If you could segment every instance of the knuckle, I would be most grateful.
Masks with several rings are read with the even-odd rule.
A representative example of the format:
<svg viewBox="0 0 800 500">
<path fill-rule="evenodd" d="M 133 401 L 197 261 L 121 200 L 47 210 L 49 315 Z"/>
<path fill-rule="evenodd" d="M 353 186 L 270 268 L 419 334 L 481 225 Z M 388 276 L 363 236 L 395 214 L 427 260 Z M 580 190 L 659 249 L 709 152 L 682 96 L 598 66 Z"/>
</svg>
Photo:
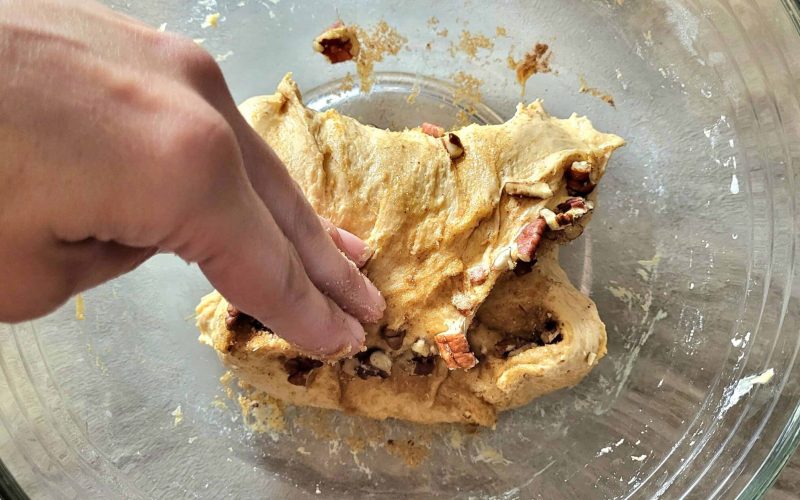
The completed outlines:
<svg viewBox="0 0 800 500">
<path fill-rule="evenodd" d="M 210 83 L 216 83 L 221 84 L 225 80 L 221 69 L 212 55 L 204 49 L 191 40 L 181 38 L 174 42 L 175 46 L 173 50 L 178 65 L 185 73 L 189 80 L 197 84 L 207 85 Z"/>
<path fill-rule="evenodd" d="M 183 117 L 173 121 L 169 129 L 161 138 L 164 151 L 164 160 L 181 175 L 188 177 L 183 181 L 192 179 L 203 172 L 223 167 L 227 164 L 234 161 L 238 151 L 238 147 L 235 134 L 232 128 L 223 117 L 209 106 L 205 105 L 194 110 L 183 113 Z"/>
</svg>

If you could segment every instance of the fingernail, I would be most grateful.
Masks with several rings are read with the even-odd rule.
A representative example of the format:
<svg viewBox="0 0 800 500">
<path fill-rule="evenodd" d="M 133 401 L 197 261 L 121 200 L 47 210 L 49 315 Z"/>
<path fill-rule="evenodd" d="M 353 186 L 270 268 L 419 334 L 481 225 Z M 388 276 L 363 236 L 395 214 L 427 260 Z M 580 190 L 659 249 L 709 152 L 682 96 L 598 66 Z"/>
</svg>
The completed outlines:
<svg viewBox="0 0 800 500">
<path fill-rule="evenodd" d="M 346 315 L 346 325 L 352 337 L 351 348 L 351 355 L 357 354 L 361 349 L 364 344 L 366 333 L 362 325 L 353 317 L 349 315 Z"/>
<path fill-rule="evenodd" d="M 371 304 L 368 305 L 369 313 L 369 317 L 364 319 L 366 322 L 371 323 L 375 322 L 381 318 L 386 308 L 386 303 L 384 298 L 381 293 L 373 283 L 368 278 L 364 277 L 365 284 L 367 289 L 367 294 Z"/>
<path fill-rule="evenodd" d="M 342 243 L 345 252 L 352 261 L 360 268 L 368 261 L 372 254 L 372 250 L 368 246 L 361 238 L 343 229 L 339 229 L 339 231 Z"/>
</svg>

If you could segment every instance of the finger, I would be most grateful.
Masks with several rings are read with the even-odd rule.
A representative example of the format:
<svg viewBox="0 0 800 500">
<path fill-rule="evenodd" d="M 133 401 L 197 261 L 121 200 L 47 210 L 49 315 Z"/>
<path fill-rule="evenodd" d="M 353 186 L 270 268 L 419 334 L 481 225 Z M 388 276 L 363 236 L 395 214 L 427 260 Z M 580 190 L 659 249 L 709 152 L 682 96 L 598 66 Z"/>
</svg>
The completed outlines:
<svg viewBox="0 0 800 500">
<path fill-rule="evenodd" d="M 285 235 L 294 245 L 310 278 L 320 290 L 330 297 L 346 311 L 365 323 L 375 323 L 382 317 L 386 304 L 378 289 L 348 260 L 344 258 L 324 229 L 323 225 L 297 185 L 272 149 L 239 117 L 239 126 L 235 128 L 251 183 Z"/>
<path fill-rule="evenodd" d="M 64 263 L 62 267 L 70 274 L 75 293 L 89 289 L 133 270 L 155 254 L 158 249 L 152 248 L 136 248 L 123 245 L 113 242 L 103 242 L 96 240 L 86 240 L 81 242 L 71 243 L 59 243 L 56 251 L 60 253 Z"/>
<path fill-rule="evenodd" d="M 317 357 L 357 353 L 363 344 L 365 335 L 364 329 L 356 319 L 342 311 L 335 303 L 320 292 L 308 277 L 299 257 L 253 189 L 247 186 L 239 194 L 240 203 L 229 203 L 224 209 L 208 214 L 185 226 L 189 234 L 213 236 L 193 239 L 182 247 L 181 253 L 184 258 L 197 261 L 205 275 L 227 300 L 243 312 L 256 318 L 278 335 L 308 354 Z"/>
<path fill-rule="evenodd" d="M 343 229 L 337 227 L 325 218 L 320 216 L 320 221 L 338 249 L 341 251 L 359 268 L 364 266 L 371 256 L 371 250 L 365 242 L 355 235 Z"/>
</svg>

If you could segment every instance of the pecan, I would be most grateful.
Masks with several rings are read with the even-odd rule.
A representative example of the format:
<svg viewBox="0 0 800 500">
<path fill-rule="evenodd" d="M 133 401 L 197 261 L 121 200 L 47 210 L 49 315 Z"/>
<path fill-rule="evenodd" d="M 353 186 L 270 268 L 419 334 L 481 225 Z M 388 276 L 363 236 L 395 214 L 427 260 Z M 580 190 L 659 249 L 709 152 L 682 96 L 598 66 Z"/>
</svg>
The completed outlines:
<svg viewBox="0 0 800 500">
<path fill-rule="evenodd" d="M 477 286 L 483 284 L 487 280 L 489 271 L 487 267 L 483 265 L 477 265 L 467 270 L 467 276 L 470 284 Z"/>
<path fill-rule="evenodd" d="M 331 64 L 335 64 L 351 60 L 357 57 L 360 50 L 360 46 L 354 29 L 345 25 L 337 20 L 330 28 L 320 35 L 314 41 L 314 50 L 321 53 L 328 59 Z"/>
<path fill-rule="evenodd" d="M 505 359 L 515 356 L 537 345 L 536 341 L 520 337 L 511 337 L 509 338 L 505 338 L 496 343 L 494 348 L 497 355 Z"/>
<path fill-rule="evenodd" d="M 435 369 L 435 356 L 416 356 L 412 358 L 413 370 L 414 375 L 422 376 L 426 376 L 431 374 Z"/>
<path fill-rule="evenodd" d="M 384 327 L 380 332 L 382 337 L 390 349 L 397 350 L 401 348 L 406 334 L 405 330 L 395 330 Z"/>
<path fill-rule="evenodd" d="M 435 335 L 434 339 L 438 347 L 439 353 L 448 369 L 452 370 L 458 368 L 470 369 L 477 364 L 477 359 L 470 349 L 470 347 L 465 335 L 459 332 L 446 332 Z"/>
<path fill-rule="evenodd" d="M 451 298 L 451 302 L 454 307 L 462 314 L 467 315 L 474 309 L 475 305 L 472 299 L 468 295 L 459 292 L 454 294 Z"/>
<path fill-rule="evenodd" d="M 550 331 L 547 331 L 540 333 L 539 337 L 545 345 L 554 344 L 560 342 L 563 338 L 561 334 L 558 330 L 554 330 Z"/>
<path fill-rule="evenodd" d="M 463 145 L 460 139 L 455 133 L 449 133 L 441 139 L 451 159 L 456 159 L 464 155 L 464 150 Z"/>
<path fill-rule="evenodd" d="M 268 329 L 263 323 L 250 316 L 239 311 L 236 307 L 229 303 L 227 309 L 227 315 L 225 319 L 226 326 L 229 331 L 232 331 L 238 327 L 245 326 L 258 331 L 267 331 Z"/>
<path fill-rule="evenodd" d="M 421 129 L 424 134 L 431 136 L 435 138 L 440 138 L 445 134 L 445 129 L 437 125 L 426 122 L 421 124 Z"/>
<path fill-rule="evenodd" d="M 308 381 L 308 374 L 314 369 L 322 366 L 322 362 L 317 360 L 303 357 L 297 357 L 285 360 L 283 366 L 288 375 L 287 379 L 291 384 L 299 386 L 305 386 Z"/>
<path fill-rule="evenodd" d="M 556 208 L 557 212 L 554 212 L 548 209 L 541 209 L 540 214 L 544 219 L 551 230 L 557 231 L 566 228 L 585 215 L 593 209 L 592 203 L 582 198 L 570 198 L 563 203 L 559 204 Z"/>
<path fill-rule="evenodd" d="M 565 172 L 567 188 L 570 195 L 586 195 L 590 193 L 594 190 L 595 186 L 591 179 L 592 169 L 590 164 L 585 161 L 575 161 Z"/>
<path fill-rule="evenodd" d="M 516 182 L 506 182 L 504 188 L 507 193 L 513 196 L 521 196 L 533 198 L 547 199 L 553 197 L 553 192 L 548 183 L 542 182 L 530 182 L 518 181 Z"/>
<path fill-rule="evenodd" d="M 370 377 L 376 377 L 387 378 L 391 372 L 392 360 L 382 350 L 373 348 L 354 356 L 358 364 L 354 368 L 355 375 L 362 379 L 366 379 Z"/>
<path fill-rule="evenodd" d="M 426 340 L 422 338 L 419 338 L 412 344 L 411 349 L 412 351 L 422 357 L 426 357 L 431 355 L 436 354 L 435 348 L 428 344 Z"/>
<path fill-rule="evenodd" d="M 535 258 L 531 258 L 530 262 L 519 261 L 513 270 L 515 276 L 523 276 L 532 272 L 533 267 L 538 260 Z"/>
<path fill-rule="evenodd" d="M 534 258 L 538 247 L 540 243 L 545 230 L 547 226 L 547 221 L 541 216 L 534 221 L 524 226 L 515 241 L 517 246 L 517 253 L 518 259 L 524 262 L 531 262 Z"/>
<path fill-rule="evenodd" d="M 514 268 L 515 263 L 512 254 L 512 248 L 508 247 L 503 247 L 498 253 L 495 257 L 492 263 L 492 269 L 498 271 L 506 269 L 510 270 Z"/>
</svg>

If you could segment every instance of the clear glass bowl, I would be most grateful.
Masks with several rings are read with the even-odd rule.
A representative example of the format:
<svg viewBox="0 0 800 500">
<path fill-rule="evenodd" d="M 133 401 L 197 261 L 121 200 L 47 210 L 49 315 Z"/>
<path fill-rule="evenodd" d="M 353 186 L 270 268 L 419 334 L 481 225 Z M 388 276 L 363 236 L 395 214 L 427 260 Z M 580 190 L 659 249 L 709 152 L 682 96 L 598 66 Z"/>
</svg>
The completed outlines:
<svg viewBox="0 0 800 500">
<path fill-rule="evenodd" d="M 584 382 L 502 416 L 495 429 L 462 434 L 463 447 L 453 446 L 455 426 L 424 428 L 393 422 L 376 423 L 332 414 L 327 434 L 314 429 L 305 410 L 287 409 L 288 430 L 259 435 L 243 424 L 237 405 L 226 401 L 218 380 L 223 371 L 212 350 L 198 344 L 192 316 L 195 304 L 211 288 L 197 269 L 169 256 L 158 256 L 131 274 L 85 294 L 85 321 L 76 320 L 74 302 L 42 320 L 0 328 L 0 483 L 11 492 L 41 498 L 237 497 L 351 498 L 396 496 L 533 498 L 758 496 L 769 486 L 798 443 L 800 376 L 797 361 L 800 306 L 795 288 L 798 220 L 795 171 L 800 161 L 798 6 L 789 0 L 589 0 L 481 2 L 341 1 L 337 6 L 288 0 L 158 0 L 112 3 L 115 7 L 157 26 L 205 39 L 204 46 L 218 56 L 237 100 L 272 91 L 283 74 L 291 70 L 315 108 L 335 107 L 378 126 L 399 128 L 430 120 L 450 125 L 460 104 L 453 101 L 454 74 L 461 71 L 481 80 L 482 105 L 470 111 L 475 121 L 492 122 L 511 117 L 521 91 L 506 60 L 509 53 L 517 58 L 539 41 L 551 45 L 553 73 L 534 75 L 527 84 L 527 98 L 542 97 L 549 112 L 563 117 L 575 111 L 588 115 L 599 129 L 623 135 L 629 144 L 614 156 L 602 185 L 596 214 L 588 232 L 564 250 L 562 261 L 574 281 L 595 300 L 609 331 L 609 354 Z M 408 39 L 405 49 L 377 64 L 378 80 L 371 94 L 340 90 L 337 82 L 355 69 L 347 64 L 330 66 L 310 48 L 312 38 L 338 17 L 368 27 L 384 19 Z M 359 431 L 392 439 L 413 439 L 425 457 L 417 467 L 405 466 L 384 441 L 358 446 Z M 457 47 L 464 31 L 487 36 L 494 49 L 478 49 L 474 59 Z M 613 95 L 617 108 L 578 91 L 582 75 L 589 85 Z M 207 13 L 222 13 L 218 29 L 200 27 Z M 765 385 L 752 378 L 771 369 L 775 376 Z"/>
</svg>

